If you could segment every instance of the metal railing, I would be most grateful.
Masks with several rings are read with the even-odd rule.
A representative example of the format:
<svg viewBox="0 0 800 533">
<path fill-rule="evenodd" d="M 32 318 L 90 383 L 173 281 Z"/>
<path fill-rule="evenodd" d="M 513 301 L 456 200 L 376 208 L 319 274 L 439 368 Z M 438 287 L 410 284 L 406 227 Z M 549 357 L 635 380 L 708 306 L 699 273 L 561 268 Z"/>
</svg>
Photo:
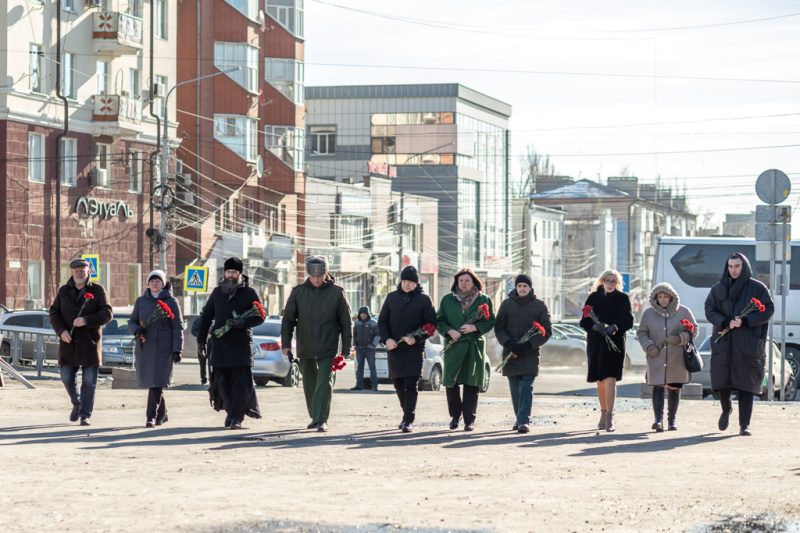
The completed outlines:
<svg viewBox="0 0 800 533">
<path fill-rule="evenodd" d="M 56 334 L 46 334 L 0 329 L 3 336 L 3 344 L 9 345 L 10 364 L 16 368 L 36 368 L 38 377 L 42 377 L 42 370 L 58 372 L 57 358 L 47 359 L 48 346 L 56 346 L 56 351 L 60 341 Z"/>
</svg>

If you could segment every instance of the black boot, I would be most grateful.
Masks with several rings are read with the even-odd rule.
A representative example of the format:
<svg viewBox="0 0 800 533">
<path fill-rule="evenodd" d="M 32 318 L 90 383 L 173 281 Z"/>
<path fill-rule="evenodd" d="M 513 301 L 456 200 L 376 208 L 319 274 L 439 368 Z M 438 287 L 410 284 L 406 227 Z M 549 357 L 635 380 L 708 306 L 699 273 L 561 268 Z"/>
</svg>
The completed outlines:
<svg viewBox="0 0 800 533">
<path fill-rule="evenodd" d="M 668 389 L 668 430 L 672 431 L 677 429 L 675 420 L 680 400 L 681 393 L 681 389 L 679 388 L 677 389 Z"/>
<path fill-rule="evenodd" d="M 664 387 L 654 387 L 652 394 L 652 401 L 655 417 L 655 421 L 651 428 L 659 432 L 663 432 L 663 421 L 664 399 Z"/>
</svg>

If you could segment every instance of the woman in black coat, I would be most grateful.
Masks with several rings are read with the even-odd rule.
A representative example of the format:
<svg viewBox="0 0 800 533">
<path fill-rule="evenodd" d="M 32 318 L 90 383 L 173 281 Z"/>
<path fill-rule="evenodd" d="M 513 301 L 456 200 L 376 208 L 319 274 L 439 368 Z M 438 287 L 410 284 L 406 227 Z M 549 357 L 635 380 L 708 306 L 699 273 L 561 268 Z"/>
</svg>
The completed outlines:
<svg viewBox="0 0 800 533">
<path fill-rule="evenodd" d="M 622 276 L 615 270 L 607 270 L 595 281 L 594 290 L 589 296 L 584 307 L 584 316 L 580 322 L 581 327 L 587 331 L 587 347 L 588 365 L 587 382 L 596 382 L 599 402 L 601 406 L 601 417 L 597 427 L 611 432 L 615 431 L 613 412 L 616 395 L 616 382 L 622 379 L 622 371 L 626 352 L 625 343 L 626 332 L 633 327 L 633 316 L 631 310 L 629 295 L 621 291 L 622 287 Z M 595 323 L 586 306 L 590 306 L 599 323 Z"/>
<path fill-rule="evenodd" d="M 761 393 L 766 363 L 766 343 L 768 324 L 774 312 L 774 304 L 767 288 L 762 282 L 751 278 L 752 272 L 749 261 L 743 254 L 735 253 L 729 257 L 721 280 L 712 287 L 705 303 L 705 316 L 713 326 L 711 341 L 711 361 L 710 374 L 712 390 L 719 391 L 722 413 L 717 426 L 722 431 L 727 429 L 732 408 L 731 393 L 735 388 L 738 392 L 740 435 L 751 436 L 749 426 L 752 413 L 754 395 Z M 742 311 L 750 304 L 753 297 L 758 300 L 764 308 L 740 317 Z M 731 329 L 720 337 L 725 328 Z"/>
<path fill-rule="evenodd" d="M 513 430 L 523 433 L 529 432 L 534 380 L 538 374 L 540 359 L 540 347 L 545 344 L 552 334 L 552 327 L 549 312 L 544 302 L 536 297 L 533 290 L 531 277 L 521 273 L 515 280 L 515 288 L 502 303 L 497 313 L 494 329 L 498 342 L 504 346 L 502 357 L 512 356 L 501 371 L 508 378 L 512 401 L 516 419 Z M 534 322 L 538 322 L 546 330 L 544 335 L 538 334 L 523 342 L 519 341 L 532 328 Z"/>
<path fill-rule="evenodd" d="M 422 368 L 425 351 L 425 340 L 430 336 L 426 333 L 408 336 L 426 325 L 436 326 L 436 314 L 430 298 L 423 292 L 417 271 L 413 266 L 408 266 L 401 272 L 401 281 L 397 290 L 389 294 L 383 304 L 378 321 L 381 340 L 387 347 L 389 374 L 392 380 L 403 411 L 403 418 L 399 428 L 405 433 L 412 432 L 418 395 L 417 385 L 422 373 Z"/>
</svg>

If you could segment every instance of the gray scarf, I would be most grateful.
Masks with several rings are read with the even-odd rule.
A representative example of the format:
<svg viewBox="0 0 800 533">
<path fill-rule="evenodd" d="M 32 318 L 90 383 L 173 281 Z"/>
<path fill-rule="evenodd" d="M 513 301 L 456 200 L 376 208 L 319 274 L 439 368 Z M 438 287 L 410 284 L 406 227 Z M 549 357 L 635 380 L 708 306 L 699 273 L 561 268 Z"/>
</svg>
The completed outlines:
<svg viewBox="0 0 800 533">
<path fill-rule="evenodd" d="M 462 312 L 467 310 L 472 304 L 480 293 L 480 292 L 476 286 L 472 286 L 474 287 L 468 291 L 460 291 L 457 289 L 453 291 L 453 295 L 455 300 L 459 303 L 462 309 Z"/>
</svg>

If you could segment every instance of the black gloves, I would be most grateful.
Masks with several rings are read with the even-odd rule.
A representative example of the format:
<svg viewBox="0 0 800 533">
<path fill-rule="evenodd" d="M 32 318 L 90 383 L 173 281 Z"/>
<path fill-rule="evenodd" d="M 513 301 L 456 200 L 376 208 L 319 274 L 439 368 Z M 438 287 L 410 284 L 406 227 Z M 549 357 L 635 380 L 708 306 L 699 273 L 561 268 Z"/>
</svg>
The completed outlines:
<svg viewBox="0 0 800 533">
<path fill-rule="evenodd" d="M 530 341 L 519 343 L 515 343 L 513 347 L 511 348 L 511 352 L 517 354 L 523 353 L 529 351 L 532 345 Z"/>
<path fill-rule="evenodd" d="M 206 343 L 200 342 L 197 345 L 197 352 L 198 358 L 205 358 L 206 356 Z"/>
<path fill-rule="evenodd" d="M 606 335 L 613 335 L 618 331 L 618 327 L 616 325 L 612 324 L 608 326 L 607 326 L 604 331 Z"/>
<path fill-rule="evenodd" d="M 596 323 L 592 325 L 592 330 L 596 332 L 602 332 L 605 328 L 606 327 L 602 324 Z"/>
<path fill-rule="evenodd" d="M 510 339 L 505 342 L 504 347 L 511 351 L 513 351 L 514 346 L 517 344 L 515 340 L 514 339 Z"/>
<path fill-rule="evenodd" d="M 231 324 L 231 328 L 234 329 L 244 329 L 245 327 L 245 318 L 241 317 L 237 317 L 232 319 Z"/>
<path fill-rule="evenodd" d="M 172 359 L 173 363 L 180 363 L 182 359 L 182 357 L 181 352 L 173 352 L 172 355 Z"/>
<path fill-rule="evenodd" d="M 140 326 L 135 330 L 134 335 L 137 337 L 143 337 L 145 332 L 145 328 Z"/>
</svg>

